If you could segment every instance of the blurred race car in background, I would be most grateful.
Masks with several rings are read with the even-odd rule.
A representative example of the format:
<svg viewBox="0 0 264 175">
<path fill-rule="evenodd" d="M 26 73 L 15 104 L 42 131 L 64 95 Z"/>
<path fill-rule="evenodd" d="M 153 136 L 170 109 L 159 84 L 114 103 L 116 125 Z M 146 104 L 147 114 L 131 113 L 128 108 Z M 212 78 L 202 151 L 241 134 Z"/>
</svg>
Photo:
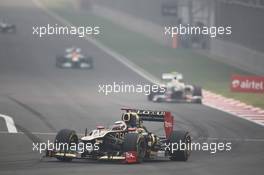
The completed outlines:
<svg viewBox="0 0 264 175">
<path fill-rule="evenodd" d="M 164 85 L 161 86 L 164 88 L 162 88 L 156 92 L 151 92 L 147 97 L 149 101 L 158 102 L 186 102 L 202 104 L 202 88 L 198 86 L 185 84 L 183 80 L 183 75 L 179 73 L 175 72 L 171 72 L 173 73 L 165 73 L 162 75 L 162 79 L 165 80 L 169 80 L 169 82 Z"/>
<path fill-rule="evenodd" d="M 73 68 L 88 69 L 92 69 L 93 67 L 93 61 L 92 57 L 87 56 L 81 53 L 81 49 L 76 47 L 73 47 L 65 49 L 65 54 L 61 56 L 57 56 L 56 59 L 56 67 L 61 68 Z"/>
<path fill-rule="evenodd" d="M 16 26 L 13 24 L 6 23 L 5 20 L 2 19 L 0 22 L 0 32 L 3 33 L 15 33 L 16 31 Z"/>
<path fill-rule="evenodd" d="M 168 159 L 175 161 L 187 161 L 190 155 L 190 150 L 187 149 L 190 143 L 191 145 L 191 137 L 188 131 L 173 131 L 174 118 L 170 112 L 164 111 L 154 111 L 123 108 L 124 111 L 120 121 L 116 121 L 112 127 L 108 128 L 101 126 L 99 126 L 87 134 L 87 128 L 84 136 L 79 139 L 75 131 L 67 129 L 64 129 L 58 132 L 54 144 L 57 145 L 65 144 L 76 145 L 81 143 L 85 145 L 89 144 L 93 146 L 92 150 L 71 150 L 65 147 L 57 147 L 60 149 L 47 150 L 44 157 L 54 157 L 61 161 L 70 161 L 74 159 L 109 160 L 118 160 L 124 163 L 139 163 L 145 160 L 162 159 Z M 143 127 L 143 121 L 163 122 L 165 132 L 165 136 L 158 136 L 148 131 L 144 125 Z M 185 147 L 181 149 L 174 149 L 173 144 L 181 144 L 179 143 L 185 144 Z"/>
</svg>

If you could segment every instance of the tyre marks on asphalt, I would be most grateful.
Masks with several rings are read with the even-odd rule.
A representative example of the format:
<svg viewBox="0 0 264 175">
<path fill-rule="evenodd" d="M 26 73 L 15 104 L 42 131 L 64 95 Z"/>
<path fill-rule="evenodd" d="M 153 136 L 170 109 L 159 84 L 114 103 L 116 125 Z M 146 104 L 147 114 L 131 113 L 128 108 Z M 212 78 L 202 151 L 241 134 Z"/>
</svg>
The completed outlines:
<svg viewBox="0 0 264 175">
<path fill-rule="evenodd" d="M 6 125 L 7 131 L 1 131 L 0 133 L 23 134 L 29 138 L 32 141 L 36 143 L 40 143 L 43 141 L 36 135 L 40 135 L 37 133 L 33 133 L 24 127 L 14 122 L 13 118 L 7 115 L 1 114 L 0 113 L 0 118 L 4 120 Z M 38 112 L 27 105 L 23 103 L 12 97 L 8 96 L 9 99 L 25 109 L 30 112 L 35 116 L 36 116 L 47 125 L 48 128 L 55 132 L 56 130 L 45 118 L 43 115 Z"/>
<path fill-rule="evenodd" d="M 56 130 L 54 126 L 46 119 L 46 117 L 31 107 L 24 103 L 12 97 L 8 96 L 9 99 L 25 109 L 31 113 L 35 116 L 39 118 L 51 131 L 55 132 Z"/>
<path fill-rule="evenodd" d="M 227 98 L 223 96 L 213 93 L 209 91 L 204 91 L 203 94 L 204 96 L 203 103 L 208 106 L 214 108 L 228 113 L 239 117 L 250 121 L 258 124 L 264 126 L 264 111 L 263 109 L 252 106 L 239 101 L 231 98 Z"/>
<path fill-rule="evenodd" d="M 43 142 L 42 138 L 41 140 L 40 137 L 36 136 L 36 134 L 31 132 L 25 128 L 17 124 L 16 125 L 16 126 L 21 132 L 18 133 L 22 133 L 28 137 L 31 141 L 35 143 L 39 143 Z"/>
</svg>

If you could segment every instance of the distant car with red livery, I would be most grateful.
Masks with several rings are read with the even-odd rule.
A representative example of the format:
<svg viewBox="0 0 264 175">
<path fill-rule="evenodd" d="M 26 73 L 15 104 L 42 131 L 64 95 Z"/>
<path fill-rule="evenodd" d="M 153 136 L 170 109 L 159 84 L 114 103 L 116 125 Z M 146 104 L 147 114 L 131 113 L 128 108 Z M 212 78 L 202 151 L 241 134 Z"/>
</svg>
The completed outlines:
<svg viewBox="0 0 264 175">
<path fill-rule="evenodd" d="M 81 48 L 73 47 L 65 49 L 65 51 L 64 55 L 57 56 L 56 59 L 56 67 L 61 68 L 71 68 L 88 69 L 92 69 L 93 67 L 93 61 L 92 57 L 88 56 L 83 54 Z"/>
<path fill-rule="evenodd" d="M 8 23 L 3 19 L 1 19 L 0 22 L 0 33 L 16 33 L 16 26 L 14 24 L 10 24 Z"/>
</svg>

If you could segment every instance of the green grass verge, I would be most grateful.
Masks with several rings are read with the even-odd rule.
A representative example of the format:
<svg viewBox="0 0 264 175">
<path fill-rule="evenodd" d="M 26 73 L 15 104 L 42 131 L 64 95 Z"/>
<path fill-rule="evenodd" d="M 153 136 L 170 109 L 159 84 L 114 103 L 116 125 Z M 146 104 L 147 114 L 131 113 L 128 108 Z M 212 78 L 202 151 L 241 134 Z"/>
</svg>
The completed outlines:
<svg viewBox="0 0 264 175">
<path fill-rule="evenodd" d="M 103 44 L 128 58 L 133 62 L 157 77 L 160 77 L 163 72 L 168 72 L 175 71 L 183 73 L 185 79 L 194 84 L 200 85 L 204 88 L 225 96 L 237 99 L 252 105 L 264 108 L 264 94 L 259 94 L 232 93 L 229 88 L 230 78 L 232 74 L 251 74 L 240 69 L 215 61 L 208 57 L 195 53 L 190 50 L 182 49 L 174 49 L 166 47 L 145 36 L 140 33 L 132 32 L 129 30 L 110 21 L 86 12 L 78 12 L 74 11 L 67 1 L 58 1 L 54 4 L 52 0 L 44 0 L 45 4 L 48 8 L 77 26 L 97 25 L 101 27 L 101 34 L 96 38 Z"/>
</svg>

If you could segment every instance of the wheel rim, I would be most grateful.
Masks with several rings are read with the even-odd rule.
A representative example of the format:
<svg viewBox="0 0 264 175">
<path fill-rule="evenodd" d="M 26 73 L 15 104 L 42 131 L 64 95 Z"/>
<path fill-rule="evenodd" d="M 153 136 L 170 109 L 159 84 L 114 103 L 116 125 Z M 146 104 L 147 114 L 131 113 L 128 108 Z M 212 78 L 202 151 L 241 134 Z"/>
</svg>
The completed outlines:
<svg viewBox="0 0 264 175">
<path fill-rule="evenodd" d="M 137 161 L 142 161 L 145 155 L 146 151 L 146 145 L 143 138 L 140 138 L 138 142 L 137 150 L 138 158 L 139 160 Z"/>
<path fill-rule="evenodd" d="M 184 152 L 186 159 L 186 161 L 191 153 L 191 148 L 190 150 L 191 142 L 191 138 L 188 134 L 185 139 L 186 146 L 186 150 Z"/>
</svg>

